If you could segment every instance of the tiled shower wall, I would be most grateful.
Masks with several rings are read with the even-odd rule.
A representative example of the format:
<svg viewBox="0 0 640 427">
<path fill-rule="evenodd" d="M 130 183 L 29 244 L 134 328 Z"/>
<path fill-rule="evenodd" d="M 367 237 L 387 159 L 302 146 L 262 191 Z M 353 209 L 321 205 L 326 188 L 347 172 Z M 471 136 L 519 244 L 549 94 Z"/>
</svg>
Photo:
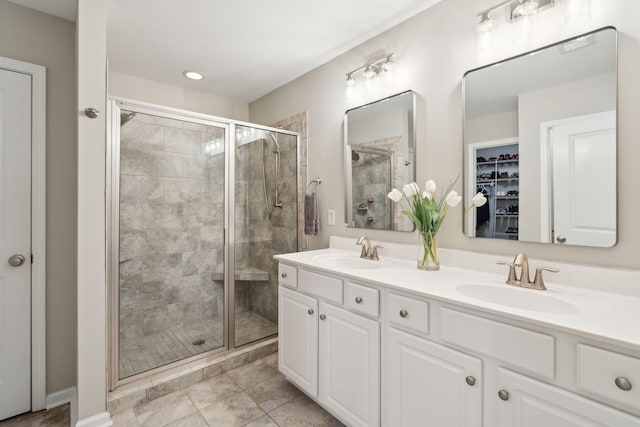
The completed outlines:
<svg viewBox="0 0 640 427">
<path fill-rule="evenodd" d="M 140 114 L 121 127 L 120 150 L 120 332 L 121 342 L 164 331 L 172 327 L 223 317 L 223 281 L 212 281 L 212 273 L 223 269 L 224 188 L 224 155 L 210 156 L 205 153 L 205 145 L 213 138 L 224 138 L 224 130 L 214 127 Z"/>
<path fill-rule="evenodd" d="M 398 186 L 397 182 L 402 180 L 404 164 L 403 149 L 400 136 L 367 142 L 351 148 L 358 154 L 352 156 L 352 212 L 355 226 L 359 228 L 386 229 L 394 229 L 395 219 L 391 212 L 391 201 L 386 197 L 392 187 L 401 188 L 402 184 Z M 382 149 L 388 151 L 391 155 L 378 154 L 358 150 L 358 146 Z M 368 210 L 359 210 L 359 206 L 364 206 Z M 367 221 L 370 217 L 374 221 Z M 400 174 L 400 179 L 395 175 Z"/>
</svg>

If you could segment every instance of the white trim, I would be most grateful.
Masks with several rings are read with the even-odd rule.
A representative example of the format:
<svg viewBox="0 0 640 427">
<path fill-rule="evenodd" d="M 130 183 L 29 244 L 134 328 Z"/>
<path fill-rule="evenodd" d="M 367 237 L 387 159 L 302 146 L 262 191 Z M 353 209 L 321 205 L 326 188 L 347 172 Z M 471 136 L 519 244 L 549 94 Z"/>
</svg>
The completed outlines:
<svg viewBox="0 0 640 427">
<path fill-rule="evenodd" d="M 102 412 L 87 418 L 82 419 L 75 424 L 76 427 L 113 427 L 113 421 L 111 420 L 109 412 Z"/>
<path fill-rule="evenodd" d="M 470 201 L 470 197 L 476 194 L 477 185 L 476 180 L 477 176 L 476 171 L 476 152 L 478 149 L 499 147 L 503 146 L 516 144 L 520 143 L 518 137 L 512 137 L 508 138 L 500 139 L 471 143 L 467 147 L 467 158 L 465 182 L 465 198 Z M 475 234 L 476 212 L 473 208 L 465 217 L 465 227 L 464 234 L 468 237 L 476 237 Z"/>
<path fill-rule="evenodd" d="M 70 405 L 70 413 L 71 425 L 73 426 L 77 421 L 78 416 L 77 411 L 77 392 L 76 387 L 71 387 L 50 394 L 46 396 L 46 405 L 45 409 L 49 410 L 50 409 L 69 403 Z"/>
<path fill-rule="evenodd" d="M 31 382 L 31 411 L 37 411 L 45 408 L 46 395 L 46 219 L 46 67 L 6 58 L 0 56 L 0 68 L 32 75 L 32 122 L 31 201 L 32 207 L 31 230 L 31 249 L 33 260 L 31 267 L 32 294 L 31 301 Z"/>
<path fill-rule="evenodd" d="M 540 140 L 540 198 L 539 202 L 540 210 L 540 242 L 545 243 L 555 243 L 551 240 L 553 223 L 552 214 L 553 200 L 553 193 L 552 188 L 553 184 L 552 171 L 550 167 L 552 160 L 552 151 L 550 145 L 552 140 L 550 137 L 553 128 L 562 125 L 573 124 L 585 121 L 591 121 L 612 115 L 616 118 L 616 110 L 611 110 L 603 112 L 591 114 L 569 117 L 555 120 L 540 122 L 539 134 Z"/>
</svg>

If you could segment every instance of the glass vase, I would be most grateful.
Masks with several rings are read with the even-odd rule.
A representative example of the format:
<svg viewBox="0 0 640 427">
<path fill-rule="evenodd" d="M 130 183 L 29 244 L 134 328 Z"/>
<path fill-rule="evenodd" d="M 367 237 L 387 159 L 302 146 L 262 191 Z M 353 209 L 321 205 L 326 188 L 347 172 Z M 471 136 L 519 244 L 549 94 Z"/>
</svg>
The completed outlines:
<svg viewBox="0 0 640 427">
<path fill-rule="evenodd" d="M 439 271 L 440 265 L 437 253 L 436 234 L 429 231 L 423 232 L 419 231 L 420 241 L 418 247 L 417 268 L 421 270 L 432 271 Z"/>
</svg>

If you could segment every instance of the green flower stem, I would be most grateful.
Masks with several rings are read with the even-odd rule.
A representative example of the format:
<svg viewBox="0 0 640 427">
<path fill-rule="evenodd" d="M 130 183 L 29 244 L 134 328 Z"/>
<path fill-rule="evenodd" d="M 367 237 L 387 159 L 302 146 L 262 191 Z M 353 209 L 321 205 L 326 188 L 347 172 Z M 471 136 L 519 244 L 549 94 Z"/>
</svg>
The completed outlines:
<svg viewBox="0 0 640 427">
<path fill-rule="evenodd" d="M 425 232 L 420 232 L 421 239 L 423 244 L 424 252 L 422 263 L 423 265 L 428 266 L 429 264 L 429 260 L 430 258 L 435 265 L 439 265 L 435 235 L 430 231 Z"/>
</svg>

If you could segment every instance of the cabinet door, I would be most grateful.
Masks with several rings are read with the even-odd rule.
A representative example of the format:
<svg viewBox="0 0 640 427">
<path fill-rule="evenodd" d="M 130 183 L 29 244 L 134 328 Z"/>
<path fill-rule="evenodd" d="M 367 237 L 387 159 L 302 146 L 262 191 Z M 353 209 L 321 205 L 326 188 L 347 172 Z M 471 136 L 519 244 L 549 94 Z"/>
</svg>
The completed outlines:
<svg viewBox="0 0 640 427">
<path fill-rule="evenodd" d="M 481 410 L 482 400 L 482 362 L 478 359 L 435 343 L 388 327 L 388 365 L 386 371 L 387 383 L 388 417 L 386 426 L 421 426 L 474 427 L 482 425 L 482 414 Z"/>
<path fill-rule="evenodd" d="M 488 395 L 488 399 L 494 399 L 497 404 L 498 423 L 490 423 L 499 427 L 540 427 L 602 427 L 606 426 L 627 427 L 640 427 L 640 419 L 572 393 L 515 373 L 505 369 L 498 368 L 498 385 L 503 392 L 500 398 L 497 393 L 492 397 Z"/>
<path fill-rule="evenodd" d="M 378 322 L 325 303 L 320 303 L 320 400 L 329 409 L 350 426 L 378 426 L 380 417 L 380 329 Z"/>
<path fill-rule="evenodd" d="M 318 391 L 318 322 L 317 318 L 318 302 L 315 298 L 309 297 L 298 292 L 279 286 L 279 345 L 278 362 L 279 370 L 289 379 L 310 395 L 316 398 Z"/>
</svg>

